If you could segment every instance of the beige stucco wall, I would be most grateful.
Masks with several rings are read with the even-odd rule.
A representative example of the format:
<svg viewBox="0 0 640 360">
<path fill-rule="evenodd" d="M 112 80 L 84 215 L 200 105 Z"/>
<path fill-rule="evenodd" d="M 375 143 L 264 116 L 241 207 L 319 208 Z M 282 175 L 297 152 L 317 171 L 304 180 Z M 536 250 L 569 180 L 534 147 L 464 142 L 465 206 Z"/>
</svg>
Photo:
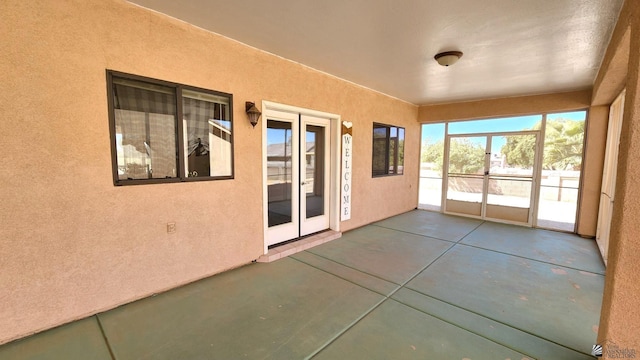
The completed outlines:
<svg viewBox="0 0 640 360">
<path fill-rule="evenodd" d="M 0 4 L 0 40 L 3 45 L 0 67 L 4 91 L 0 92 L 0 130 L 4 159 L 0 172 L 0 257 L 0 343 L 82 317 L 252 261 L 263 253 L 261 127 L 251 128 L 244 112 L 244 102 L 267 100 L 341 115 L 343 120 L 354 122 L 354 162 L 352 220 L 342 223 L 343 231 L 417 207 L 419 134 L 418 107 L 360 87 L 119 0 L 67 0 L 45 1 L 3 0 Z M 105 68 L 234 94 L 235 180 L 115 187 L 112 182 Z M 371 142 L 373 121 L 406 127 L 405 176 L 371 179 Z M 167 234 L 167 222 L 176 222 L 177 233 Z"/>
<path fill-rule="evenodd" d="M 605 280 L 605 287 L 598 339 L 599 343 L 616 345 L 622 349 L 634 349 L 637 357 L 640 352 L 640 173 L 640 96 L 640 12 L 640 2 L 633 0 L 626 0 L 597 79 L 594 91 L 594 103 L 611 103 L 618 90 L 626 86 L 626 94 L 618 167 L 613 217 L 609 247 L 608 265 Z M 629 57 L 621 59 L 617 56 L 627 53 Z M 625 75 L 620 78 L 619 74 Z"/>
<path fill-rule="evenodd" d="M 578 214 L 577 233 L 585 237 L 595 237 L 597 228 L 603 169 L 606 146 L 606 137 L 608 126 L 609 106 L 593 106 L 589 108 L 588 117 L 586 125 L 586 134 L 582 172 L 582 184 Z"/>
<path fill-rule="evenodd" d="M 419 110 L 418 121 L 422 123 L 450 121 L 499 117 L 503 117 L 535 114 L 587 109 L 591 102 L 591 90 L 585 90 L 572 92 L 525 96 L 492 99 L 473 101 L 449 103 L 421 106 Z"/>
</svg>

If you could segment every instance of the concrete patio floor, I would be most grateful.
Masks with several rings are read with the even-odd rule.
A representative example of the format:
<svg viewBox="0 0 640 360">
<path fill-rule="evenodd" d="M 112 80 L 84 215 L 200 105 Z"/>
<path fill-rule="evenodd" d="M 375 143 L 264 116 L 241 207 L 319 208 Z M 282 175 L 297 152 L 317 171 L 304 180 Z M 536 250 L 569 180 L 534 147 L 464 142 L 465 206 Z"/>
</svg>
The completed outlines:
<svg viewBox="0 0 640 360">
<path fill-rule="evenodd" d="M 594 359 L 589 354 L 596 339 L 604 281 L 604 267 L 594 241 L 567 234 L 492 223 L 416 210 L 345 233 L 338 239 L 268 264 L 256 263 L 227 272 L 5 345 L 0 347 L 0 359 L 413 359 Z"/>
</svg>

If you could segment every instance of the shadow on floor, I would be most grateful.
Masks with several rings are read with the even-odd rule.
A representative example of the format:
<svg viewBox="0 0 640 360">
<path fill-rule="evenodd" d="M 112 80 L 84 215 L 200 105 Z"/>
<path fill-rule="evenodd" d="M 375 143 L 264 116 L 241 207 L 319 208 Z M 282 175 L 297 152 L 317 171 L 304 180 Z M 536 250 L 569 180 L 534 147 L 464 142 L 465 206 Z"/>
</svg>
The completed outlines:
<svg viewBox="0 0 640 360">
<path fill-rule="evenodd" d="M 0 359 L 399 359 L 593 359 L 588 355 L 596 339 L 604 281 L 604 268 L 594 241 L 567 234 L 485 222 L 416 210 L 345 233 L 340 239 L 268 264 L 254 264 L 230 271 L 63 326 L 0 347 Z"/>
</svg>

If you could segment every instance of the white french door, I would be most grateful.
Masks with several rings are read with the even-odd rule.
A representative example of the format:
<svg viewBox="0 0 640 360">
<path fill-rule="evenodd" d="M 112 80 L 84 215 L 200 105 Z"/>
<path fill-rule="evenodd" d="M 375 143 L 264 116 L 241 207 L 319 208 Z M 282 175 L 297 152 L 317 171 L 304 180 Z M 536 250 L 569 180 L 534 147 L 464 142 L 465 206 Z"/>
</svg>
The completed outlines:
<svg viewBox="0 0 640 360">
<path fill-rule="evenodd" d="M 330 120 L 292 112 L 270 110 L 263 115 L 266 126 L 266 149 L 263 160 L 266 165 L 266 202 L 265 206 L 266 220 L 266 245 L 268 246 L 328 229 L 330 225 L 330 149 Z"/>
</svg>

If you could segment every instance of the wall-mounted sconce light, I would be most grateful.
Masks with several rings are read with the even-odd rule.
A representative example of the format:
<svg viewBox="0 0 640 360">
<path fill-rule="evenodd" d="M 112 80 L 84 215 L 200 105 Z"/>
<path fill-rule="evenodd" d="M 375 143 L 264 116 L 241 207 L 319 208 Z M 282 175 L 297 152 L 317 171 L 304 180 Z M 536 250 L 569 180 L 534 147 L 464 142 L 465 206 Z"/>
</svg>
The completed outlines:
<svg viewBox="0 0 640 360">
<path fill-rule="evenodd" d="M 459 51 L 448 51 L 440 53 L 439 53 L 434 56 L 434 59 L 442 66 L 449 66 L 454 64 L 462 57 L 463 53 Z"/>
<path fill-rule="evenodd" d="M 255 107 L 255 103 L 253 102 L 246 102 L 246 112 L 248 116 L 250 122 L 253 127 L 257 125 L 259 117 L 261 116 L 261 112 Z"/>
</svg>

